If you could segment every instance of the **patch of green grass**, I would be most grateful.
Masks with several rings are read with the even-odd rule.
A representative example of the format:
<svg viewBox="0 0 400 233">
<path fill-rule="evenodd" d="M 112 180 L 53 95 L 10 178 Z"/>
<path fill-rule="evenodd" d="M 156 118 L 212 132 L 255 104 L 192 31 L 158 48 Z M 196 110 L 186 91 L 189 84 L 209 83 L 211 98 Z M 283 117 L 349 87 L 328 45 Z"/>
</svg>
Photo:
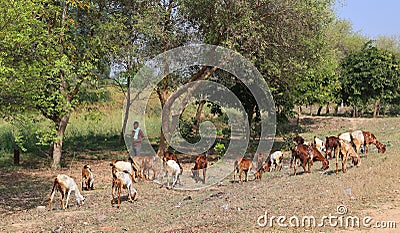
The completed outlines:
<svg viewBox="0 0 400 233">
<path fill-rule="evenodd" d="M 1 154 L 12 151 L 14 147 L 13 137 L 12 132 L 12 126 L 3 121 L 0 121 L 0 156 L 1 158 Z"/>
</svg>

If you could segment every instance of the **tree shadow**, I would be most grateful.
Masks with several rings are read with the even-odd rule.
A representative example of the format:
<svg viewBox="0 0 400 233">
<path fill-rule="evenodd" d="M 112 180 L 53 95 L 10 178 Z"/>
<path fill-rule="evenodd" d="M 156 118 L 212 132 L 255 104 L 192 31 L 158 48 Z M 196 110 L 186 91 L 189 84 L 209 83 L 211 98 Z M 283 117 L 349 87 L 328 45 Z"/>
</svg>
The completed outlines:
<svg viewBox="0 0 400 233">
<path fill-rule="evenodd" d="M 64 149 L 68 151 L 81 152 L 100 151 L 123 150 L 127 150 L 124 142 L 119 145 L 119 135 L 113 135 L 109 136 L 101 135 L 90 135 L 88 136 L 79 136 L 66 139 L 64 143 Z"/>
<path fill-rule="evenodd" d="M 309 174 L 313 174 L 312 173 L 306 172 L 302 170 L 302 171 L 297 170 L 296 173 L 296 175 L 294 175 L 292 172 L 291 176 L 305 175 Z M 301 166 L 300 168 L 302 169 Z"/>
<path fill-rule="evenodd" d="M 0 215 L 6 214 L 12 212 L 22 211 L 24 210 L 36 208 L 38 205 L 42 205 L 46 206 L 48 203 L 51 190 L 52 183 L 47 179 L 43 177 L 39 177 L 15 171 L 3 170 L 2 168 L 0 171 Z"/>
</svg>

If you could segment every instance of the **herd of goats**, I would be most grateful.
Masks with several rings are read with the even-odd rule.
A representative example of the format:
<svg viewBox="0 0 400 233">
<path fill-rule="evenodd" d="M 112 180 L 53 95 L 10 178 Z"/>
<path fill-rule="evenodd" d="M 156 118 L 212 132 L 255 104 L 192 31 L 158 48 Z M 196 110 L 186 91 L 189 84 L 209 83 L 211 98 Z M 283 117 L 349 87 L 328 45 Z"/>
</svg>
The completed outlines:
<svg viewBox="0 0 400 233">
<path fill-rule="evenodd" d="M 338 173 L 339 161 L 341 159 L 342 167 L 342 173 L 346 172 L 346 165 L 349 158 L 354 166 L 360 166 L 361 160 L 358 153 L 363 152 L 367 157 L 368 151 L 368 146 L 373 143 L 377 148 L 379 153 L 384 153 L 386 150 L 386 146 L 377 140 L 373 134 L 366 131 L 357 130 L 343 133 L 337 136 L 331 136 L 327 137 L 325 142 L 315 136 L 312 143 L 306 142 L 303 137 L 299 136 L 294 138 L 295 146 L 291 149 L 292 157 L 290 161 L 290 168 L 294 168 L 294 175 L 296 175 L 296 169 L 299 161 L 305 173 L 310 173 L 310 169 L 314 161 L 322 161 L 322 171 L 326 171 L 329 167 L 329 159 L 336 158 L 336 174 Z M 153 156 L 136 156 L 126 161 L 117 160 L 110 163 L 112 174 L 112 197 L 111 204 L 114 205 L 116 195 L 119 209 L 121 201 L 120 199 L 122 189 L 128 189 L 128 200 L 134 201 L 138 191 L 133 186 L 133 184 L 143 178 L 150 180 L 154 180 L 158 173 L 161 162 L 160 156 L 155 155 Z M 234 163 L 234 171 L 233 182 L 236 182 L 236 175 L 239 174 L 239 179 L 242 183 L 242 173 L 244 172 L 246 182 L 248 172 L 252 170 L 256 179 L 261 179 L 263 173 L 274 170 L 279 171 L 282 169 L 282 164 L 284 155 L 283 151 L 275 151 L 266 158 L 265 154 L 261 153 L 257 154 L 257 165 L 254 166 L 252 160 L 244 157 L 237 159 Z M 70 194 L 73 190 L 78 206 L 84 205 L 85 196 L 82 196 L 76 183 L 71 177 L 60 173 L 55 179 L 51 193 L 48 207 L 51 211 L 51 206 L 54 196 L 58 190 L 61 194 L 61 205 L 62 209 L 67 208 Z M 183 171 L 183 169 L 176 155 L 166 150 L 162 159 L 162 166 L 164 173 L 161 180 L 162 188 L 164 185 L 164 177 L 167 177 L 167 188 L 174 187 Z M 207 155 L 200 155 L 196 157 L 195 166 L 191 169 L 192 175 L 196 182 L 202 181 L 205 184 L 208 161 Z M 94 175 L 89 165 L 85 165 L 82 170 L 82 190 L 94 190 Z M 203 173 L 203 179 L 201 179 L 199 173 L 201 169 Z M 152 171 L 152 178 L 150 178 L 150 171 Z M 322 153 L 326 153 L 325 157 Z"/>
</svg>

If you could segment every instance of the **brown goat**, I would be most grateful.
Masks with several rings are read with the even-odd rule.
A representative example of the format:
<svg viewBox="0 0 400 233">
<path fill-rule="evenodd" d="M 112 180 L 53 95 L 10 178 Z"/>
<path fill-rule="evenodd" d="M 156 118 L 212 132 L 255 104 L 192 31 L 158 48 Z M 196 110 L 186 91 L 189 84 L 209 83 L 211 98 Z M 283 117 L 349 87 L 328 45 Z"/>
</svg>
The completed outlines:
<svg viewBox="0 0 400 233">
<path fill-rule="evenodd" d="M 262 177 L 262 171 L 263 173 L 262 168 L 261 166 L 260 169 L 254 174 L 255 176 L 255 180 L 259 179 L 260 181 Z"/>
<path fill-rule="evenodd" d="M 257 171 L 257 172 L 254 173 L 255 177 L 255 180 L 259 179 L 260 181 L 262 177 L 262 173 L 263 173 L 267 171 L 270 171 L 271 165 L 272 164 L 270 160 L 269 159 L 266 163 L 261 166 L 260 167 Z"/>
<path fill-rule="evenodd" d="M 326 155 L 328 158 L 328 155 L 331 160 L 332 158 L 332 150 L 335 156 L 339 156 L 340 147 L 339 138 L 335 136 L 328 136 L 330 137 L 326 137 L 326 144 L 325 142 L 326 150 Z"/>
<path fill-rule="evenodd" d="M 239 179 L 241 184 L 242 182 L 242 174 L 244 171 L 245 175 L 245 179 L 246 183 L 248 181 L 248 177 L 247 176 L 249 171 L 253 169 L 253 171 L 255 170 L 253 165 L 252 160 L 245 158 L 239 158 L 235 161 L 234 166 L 234 184 L 236 181 L 236 173 L 239 173 Z"/>
<path fill-rule="evenodd" d="M 161 160 L 156 153 L 155 155 L 151 156 L 135 156 L 134 155 L 133 160 L 137 165 L 139 167 L 139 171 L 137 172 L 137 176 L 139 180 L 143 177 L 148 180 L 152 180 L 154 180 L 157 175 L 158 175 L 159 169 L 159 165 L 161 164 Z M 150 179 L 150 170 L 154 171 L 153 172 L 153 176 L 152 179 Z"/>
<path fill-rule="evenodd" d="M 371 133 L 367 131 L 363 131 L 364 139 L 365 152 L 365 156 L 367 157 L 368 151 L 368 145 L 373 144 L 375 144 L 378 149 L 378 153 L 384 153 L 386 150 L 386 145 L 383 144 L 378 141 L 374 134 Z"/>
<path fill-rule="evenodd" d="M 352 159 L 353 165 L 357 165 L 359 166 L 361 162 L 360 158 L 350 143 L 346 142 L 347 141 L 340 140 L 340 155 L 336 157 L 336 174 L 338 174 L 338 170 L 339 156 L 342 161 L 342 172 L 345 173 L 346 173 L 347 169 L 347 162 L 349 155 Z"/>
<path fill-rule="evenodd" d="M 304 144 L 305 141 L 303 137 L 299 135 L 297 136 L 292 140 L 296 143 L 296 145 Z"/>
<path fill-rule="evenodd" d="M 83 169 L 82 170 L 82 183 L 81 181 L 82 186 L 82 190 L 84 190 L 84 185 L 86 185 L 86 190 L 94 190 L 94 177 L 91 169 L 89 165 L 84 165 Z"/>
<path fill-rule="evenodd" d="M 208 159 L 206 155 L 198 155 L 196 159 L 194 168 L 190 169 L 192 170 L 192 174 L 196 181 L 196 184 L 200 179 L 199 174 L 199 170 L 203 169 L 203 181 L 202 179 L 203 184 L 205 183 L 206 179 L 206 172 L 208 164 Z"/>
<path fill-rule="evenodd" d="M 321 161 L 322 162 L 322 166 L 321 170 L 327 170 L 329 167 L 329 162 L 322 154 L 317 148 L 314 144 L 313 146 L 309 147 L 309 149 L 312 154 L 311 153 L 312 160 L 313 162 L 317 161 Z"/>
<path fill-rule="evenodd" d="M 310 173 L 310 169 L 313 163 L 313 161 L 311 157 L 310 158 L 311 151 L 309 147 L 309 146 L 302 144 L 298 144 L 300 145 L 296 145 L 292 150 L 292 159 L 290 163 L 290 167 L 292 167 L 293 165 L 294 170 L 294 175 L 296 175 L 297 160 L 301 160 L 300 161 L 305 173 Z M 307 171 L 306 169 L 306 164 L 308 167 Z M 294 167 L 293 164 L 293 162 L 294 163 Z"/>
</svg>

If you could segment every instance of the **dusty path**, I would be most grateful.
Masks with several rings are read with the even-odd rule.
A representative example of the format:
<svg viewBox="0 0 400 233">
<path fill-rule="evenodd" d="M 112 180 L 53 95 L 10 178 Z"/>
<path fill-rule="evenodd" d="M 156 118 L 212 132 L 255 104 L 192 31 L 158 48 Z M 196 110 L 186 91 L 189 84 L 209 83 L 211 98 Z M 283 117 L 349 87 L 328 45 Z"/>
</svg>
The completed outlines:
<svg viewBox="0 0 400 233">
<path fill-rule="evenodd" d="M 48 232 L 62 228 L 62 232 L 229 232 L 306 232 L 340 232 L 397 232 L 400 228 L 400 172 L 400 145 L 396 142 L 400 136 L 400 125 L 397 119 L 378 119 L 373 125 L 371 120 L 349 121 L 345 119 L 318 119 L 302 135 L 307 138 L 332 134 L 347 130 L 351 127 L 367 129 L 372 132 L 388 146 L 386 154 L 378 154 L 373 145 L 368 159 L 362 158 L 362 166 L 358 168 L 350 166 L 347 173 L 333 174 L 334 165 L 332 160 L 327 174 L 320 174 L 321 163 L 315 163 L 310 174 L 300 174 L 294 177 L 290 169 L 264 174 L 262 181 L 254 181 L 251 173 L 249 182 L 241 184 L 231 184 L 232 176 L 228 176 L 221 184 L 197 191 L 181 191 L 167 190 L 152 182 L 140 182 L 134 185 L 139 192 L 138 199 L 133 203 L 129 203 L 124 196 L 120 209 L 111 207 L 111 175 L 109 160 L 96 160 L 74 161 L 71 167 L 65 168 L 58 172 L 45 169 L 28 169 L 20 168 L 16 170 L 0 168 L 0 232 Z M 312 215 L 318 218 L 330 214 L 336 214 L 337 205 L 345 205 L 348 210 L 348 215 L 369 216 L 378 221 L 396 221 L 398 229 L 350 229 L 326 227 L 308 228 L 282 228 L 276 224 L 272 227 L 259 227 L 256 220 L 267 211 L 270 216 L 303 216 Z M 49 198 L 52 182 L 57 173 L 67 173 L 80 182 L 80 170 L 85 163 L 90 163 L 95 174 L 95 191 L 83 191 L 87 201 L 83 207 L 77 208 L 72 203 L 67 211 L 59 211 L 60 204 L 57 200 L 53 206 L 53 211 L 42 210 L 42 206 L 46 206 Z M 188 169 L 193 166 L 190 162 L 183 166 Z M 283 165 L 288 165 L 290 159 L 286 157 Z"/>
</svg>

